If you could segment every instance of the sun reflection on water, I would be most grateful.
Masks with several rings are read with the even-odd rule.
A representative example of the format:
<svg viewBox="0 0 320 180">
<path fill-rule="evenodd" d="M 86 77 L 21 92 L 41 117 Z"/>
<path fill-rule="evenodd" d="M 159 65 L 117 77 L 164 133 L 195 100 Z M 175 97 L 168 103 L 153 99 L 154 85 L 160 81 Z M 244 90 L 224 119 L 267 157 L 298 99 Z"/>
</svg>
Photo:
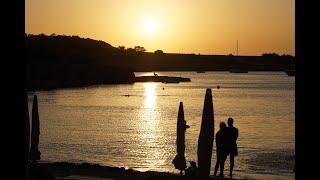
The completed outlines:
<svg viewBox="0 0 320 180">
<path fill-rule="evenodd" d="M 156 83 L 146 83 L 144 84 L 145 90 L 145 94 L 144 92 L 145 98 L 144 104 L 146 108 L 154 109 L 156 106 L 156 91 L 155 93 L 157 85 Z"/>
<path fill-rule="evenodd" d="M 145 83 L 144 86 L 144 104 L 142 109 L 141 107 L 140 116 L 140 121 L 141 119 L 143 129 L 150 130 L 155 130 L 157 126 L 159 120 L 157 108 L 156 90 L 157 84 L 155 83 Z M 147 135 L 150 136 L 151 132 Z"/>
<path fill-rule="evenodd" d="M 161 141 L 161 137 L 163 136 L 160 125 L 161 114 L 157 106 L 157 99 L 156 92 L 158 84 L 156 83 L 143 83 L 144 91 L 144 101 L 143 105 L 140 109 L 139 116 L 139 143 L 136 145 L 143 148 L 144 150 L 143 154 L 141 158 L 146 161 L 141 163 L 149 167 L 145 169 L 143 168 L 139 170 L 149 170 L 156 169 L 157 166 L 162 166 L 166 163 L 163 159 L 165 152 L 161 147 L 159 141 Z"/>
</svg>

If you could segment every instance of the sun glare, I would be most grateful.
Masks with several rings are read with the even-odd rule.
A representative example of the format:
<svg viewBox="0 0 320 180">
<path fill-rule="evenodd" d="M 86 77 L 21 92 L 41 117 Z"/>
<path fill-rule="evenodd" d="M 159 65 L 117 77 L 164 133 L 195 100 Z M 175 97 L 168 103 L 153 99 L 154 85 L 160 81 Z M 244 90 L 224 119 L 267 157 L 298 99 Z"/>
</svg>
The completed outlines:
<svg viewBox="0 0 320 180">
<path fill-rule="evenodd" d="M 147 108 L 151 108 L 151 109 L 155 108 L 156 100 L 156 88 L 157 84 L 155 83 L 146 83 L 144 84 L 145 90 L 145 105 Z"/>
<path fill-rule="evenodd" d="M 143 30 L 145 34 L 150 35 L 155 35 L 157 26 L 155 21 L 152 19 L 148 19 L 144 21 L 143 26 Z"/>
</svg>

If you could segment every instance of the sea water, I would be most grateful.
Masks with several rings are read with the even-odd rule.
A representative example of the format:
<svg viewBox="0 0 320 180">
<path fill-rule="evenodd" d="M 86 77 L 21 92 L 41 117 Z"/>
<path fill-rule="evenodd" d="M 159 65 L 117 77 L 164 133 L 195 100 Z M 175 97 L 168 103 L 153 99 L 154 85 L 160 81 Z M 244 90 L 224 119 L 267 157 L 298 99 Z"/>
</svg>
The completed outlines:
<svg viewBox="0 0 320 180">
<path fill-rule="evenodd" d="M 60 161 L 97 163 L 101 165 L 123 167 L 144 171 L 150 170 L 176 173 L 180 172 L 174 168 L 172 161 L 176 154 L 176 127 L 179 102 L 183 102 L 186 122 L 191 127 L 187 129 L 185 136 L 186 149 L 185 154 L 187 161 L 197 161 L 197 147 L 206 88 L 212 88 L 215 122 L 215 131 L 219 130 L 219 123 L 233 117 L 235 127 L 239 128 L 238 148 L 239 154 L 235 160 L 234 176 L 241 178 L 274 179 L 294 179 L 295 109 L 295 77 L 289 77 L 283 72 L 253 72 L 245 73 L 211 72 L 200 73 L 192 72 L 156 72 L 159 76 L 164 75 L 191 78 L 191 82 L 175 83 L 156 83 L 150 82 L 119 85 L 100 85 L 83 88 L 75 88 L 44 91 L 28 92 L 30 117 L 34 93 L 38 96 L 40 123 L 40 142 L 39 146 L 42 160 L 55 162 Z M 215 145 L 212 156 L 211 171 L 212 175 L 216 160 Z M 153 72 L 136 72 L 135 76 L 153 75 Z M 224 172 L 228 175 L 229 165 L 229 159 L 227 159 Z"/>
</svg>

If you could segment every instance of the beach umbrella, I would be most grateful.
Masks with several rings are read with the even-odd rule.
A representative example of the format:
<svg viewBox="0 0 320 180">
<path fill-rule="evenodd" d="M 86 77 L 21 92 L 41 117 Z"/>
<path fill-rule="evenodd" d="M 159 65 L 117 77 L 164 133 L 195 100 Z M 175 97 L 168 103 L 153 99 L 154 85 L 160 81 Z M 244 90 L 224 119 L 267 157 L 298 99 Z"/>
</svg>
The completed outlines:
<svg viewBox="0 0 320 180">
<path fill-rule="evenodd" d="M 184 113 L 183 104 L 184 103 L 180 102 L 179 107 L 177 123 L 177 137 L 176 141 L 177 147 L 177 154 L 184 155 L 185 153 L 185 138 L 186 122 L 184 118 Z"/>
<path fill-rule="evenodd" d="M 37 97 L 35 94 L 34 97 L 32 111 L 32 121 L 31 138 L 31 142 L 30 155 L 30 159 L 34 161 L 39 160 L 40 160 L 40 157 L 41 153 L 38 148 L 39 142 L 40 128 L 39 119 L 38 104 Z"/>
<path fill-rule="evenodd" d="M 199 179 L 208 179 L 209 177 L 211 165 L 212 150 L 213 146 L 214 136 L 214 113 L 212 99 L 212 93 L 211 89 L 207 88 L 206 91 L 202 117 L 201 127 L 198 142 L 198 147 L 197 151 L 198 161 Z"/>
<path fill-rule="evenodd" d="M 29 118 L 28 101 L 28 97 L 26 91 L 24 94 L 24 102 L 25 118 L 24 122 L 25 132 L 25 153 L 26 163 L 29 159 L 30 142 L 30 123 Z"/>
<path fill-rule="evenodd" d="M 28 168 L 29 155 L 30 145 L 30 123 L 29 118 L 28 101 L 28 97 L 26 91 L 24 94 L 24 105 L 25 115 L 24 119 L 25 135 L 25 177 L 29 177 Z"/>
<path fill-rule="evenodd" d="M 185 150 L 185 132 L 187 127 L 186 122 L 184 118 L 184 114 L 183 103 L 181 102 L 180 101 L 179 108 L 177 123 L 177 135 L 176 140 L 177 150 L 177 154 L 174 159 L 172 163 L 173 163 L 176 169 L 180 170 L 180 174 L 182 174 L 182 171 L 186 169 L 187 165 L 186 167 Z"/>
</svg>

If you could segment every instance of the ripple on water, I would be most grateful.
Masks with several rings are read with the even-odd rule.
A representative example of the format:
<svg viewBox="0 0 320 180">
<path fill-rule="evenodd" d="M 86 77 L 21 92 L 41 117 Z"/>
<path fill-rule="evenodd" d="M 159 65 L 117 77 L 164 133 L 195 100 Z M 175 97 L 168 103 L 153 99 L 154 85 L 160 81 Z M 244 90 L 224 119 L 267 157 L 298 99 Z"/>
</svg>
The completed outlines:
<svg viewBox="0 0 320 180">
<path fill-rule="evenodd" d="M 274 174 L 281 173 L 293 173 L 295 161 L 294 151 L 289 149 L 284 149 L 286 150 L 276 150 L 265 152 L 255 153 L 250 156 L 249 157 L 246 162 L 248 165 L 249 170 L 255 171 L 256 172 L 258 171 L 262 173 L 270 173 Z"/>
</svg>

